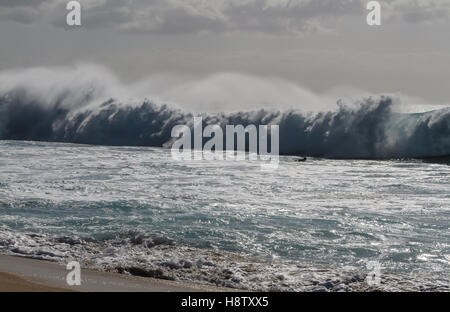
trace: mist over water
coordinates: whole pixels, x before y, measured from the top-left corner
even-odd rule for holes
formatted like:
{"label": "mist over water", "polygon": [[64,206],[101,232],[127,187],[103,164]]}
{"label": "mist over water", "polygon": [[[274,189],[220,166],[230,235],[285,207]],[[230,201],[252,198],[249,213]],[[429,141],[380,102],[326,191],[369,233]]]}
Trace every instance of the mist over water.
{"label": "mist over water", "polygon": [[[177,108],[173,105],[161,104],[161,100],[143,99],[132,99],[133,92],[136,88],[123,86],[113,74],[99,67],[79,67],[69,71],[58,69],[37,69],[0,73],[0,139],[67,142],[100,145],[169,147],[172,140],[171,131],[175,125],[184,124],[192,126],[194,113],[189,110]],[[295,92],[299,95],[298,106],[305,109],[276,110],[272,107],[258,110],[223,113],[202,113],[204,126],[211,124],[228,125],[263,125],[278,124],[280,128],[280,153],[333,158],[390,158],[435,157],[450,155],[450,108],[443,108],[423,113],[401,113],[396,110],[398,99],[388,96],[369,97],[350,103],[339,101],[335,106],[320,112],[308,112],[312,101],[315,106],[321,99],[306,92]],[[220,83],[224,83],[230,79],[216,79]],[[229,102],[234,99],[229,95]]]}

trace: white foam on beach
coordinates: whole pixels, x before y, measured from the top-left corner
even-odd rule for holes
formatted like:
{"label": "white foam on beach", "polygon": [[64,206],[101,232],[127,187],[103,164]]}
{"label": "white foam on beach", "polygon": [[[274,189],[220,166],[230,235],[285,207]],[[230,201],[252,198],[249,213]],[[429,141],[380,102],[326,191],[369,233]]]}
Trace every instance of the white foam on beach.
{"label": "white foam on beach", "polygon": [[102,271],[188,282],[256,291],[374,291],[378,290],[391,291],[449,291],[447,279],[411,280],[398,274],[383,274],[379,286],[369,285],[366,280],[369,271],[356,267],[330,268],[330,267],[279,261],[268,262],[260,259],[223,251],[205,250],[184,246],[176,246],[170,239],[138,232],[126,232],[113,239],[102,241],[86,240],[82,238],[58,237],[28,233],[16,233],[3,228],[0,232],[0,253],[58,262],[64,264],[73,260],[79,261],[83,267]]}

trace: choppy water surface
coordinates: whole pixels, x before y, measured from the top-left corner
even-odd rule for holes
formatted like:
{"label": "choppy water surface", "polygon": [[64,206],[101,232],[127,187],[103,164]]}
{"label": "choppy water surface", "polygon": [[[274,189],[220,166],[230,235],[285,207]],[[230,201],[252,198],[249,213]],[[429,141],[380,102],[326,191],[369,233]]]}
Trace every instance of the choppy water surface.
{"label": "choppy water surface", "polygon": [[[386,290],[449,290],[450,270],[450,166],[419,161],[388,161],[311,159],[303,163],[294,162],[292,157],[281,157],[279,168],[274,171],[263,171],[258,162],[239,161],[173,161],[169,150],[155,148],[90,146],[55,143],[0,141],[0,252],[59,261],[80,260],[84,266],[133,274],[258,290],[358,290],[380,288]],[[381,285],[367,285],[368,261],[377,261],[381,267]]]}

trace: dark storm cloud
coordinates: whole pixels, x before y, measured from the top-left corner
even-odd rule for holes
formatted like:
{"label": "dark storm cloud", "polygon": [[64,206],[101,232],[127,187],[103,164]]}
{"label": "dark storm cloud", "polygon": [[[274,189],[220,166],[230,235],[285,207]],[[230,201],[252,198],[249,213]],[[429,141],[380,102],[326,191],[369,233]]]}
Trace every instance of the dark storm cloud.
{"label": "dark storm cloud", "polygon": [[448,20],[450,17],[450,1],[446,0],[447,1],[414,1],[414,5],[408,5],[408,3],[402,3],[398,5],[395,9],[402,12],[402,16],[405,21],[413,23],[423,22],[427,22],[443,20]]}
{"label": "dark storm cloud", "polygon": [[15,7],[8,9],[8,10],[6,15],[0,14],[0,16],[5,16],[9,19],[20,23],[27,24],[33,23],[39,16],[40,15],[39,11],[32,8],[26,7]]}
{"label": "dark storm cloud", "polygon": [[0,19],[6,19],[25,24],[30,24],[37,20],[41,14],[41,10],[40,5],[47,0],[0,0]]}
{"label": "dark storm cloud", "polygon": [[39,6],[39,4],[47,0],[0,0],[0,7],[16,7],[20,6],[35,7]]}
{"label": "dark storm cloud", "polygon": [[158,0],[148,1],[138,0],[130,1],[125,10],[123,1],[111,0],[91,11],[90,17],[96,26],[104,22],[105,18],[99,18],[107,11],[119,16],[117,27],[127,31],[163,33],[167,34],[176,33],[218,32],[251,31],[270,33],[291,32],[304,32],[321,28],[323,20],[334,20],[345,15],[361,12],[363,8],[361,0],[268,0],[264,1],[258,0],[211,0],[207,1],[197,0]]}
{"label": "dark storm cloud", "polygon": [[[327,28],[327,24],[349,15],[365,14],[366,0],[83,0],[79,0],[83,8],[83,26],[91,28],[111,27],[128,32],[173,34],[182,33],[217,32],[250,31],[269,33],[298,33]],[[40,16],[45,16],[54,26],[65,26],[65,6],[68,0],[0,0],[0,17],[14,20],[23,23],[31,23]],[[409,22],[422,22],[449,19],[450,5],[448,0],[386,0],[380,1],[383,6],[383,15],[389,18],[399,19]]]}

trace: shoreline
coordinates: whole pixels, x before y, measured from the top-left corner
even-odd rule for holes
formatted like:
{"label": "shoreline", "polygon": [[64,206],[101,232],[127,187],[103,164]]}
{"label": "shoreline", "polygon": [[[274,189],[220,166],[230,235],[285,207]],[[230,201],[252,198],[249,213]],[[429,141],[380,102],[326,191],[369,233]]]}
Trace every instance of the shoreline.
{"label": "shoreline", "polygon": [[68,291],[95,292],[208,292],[222,292],[237,291],[236,289],[226,288],[176,281],[171,281],[159,279],[126,275],[117,273],[97,271],[90,269],[81,269],[81,279],[82,281],[80,286],[69,286],[66,282],[66,276],[69,271],[63,265],[53,262],[17,256],[0,255],[0,292],[64,292]]}

